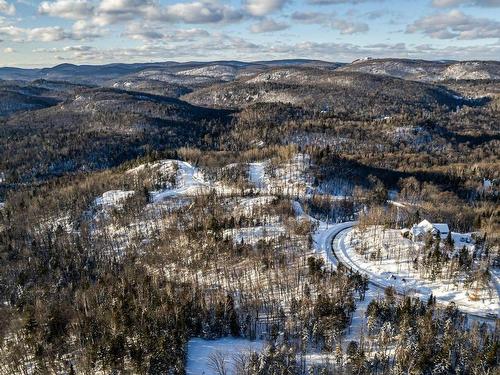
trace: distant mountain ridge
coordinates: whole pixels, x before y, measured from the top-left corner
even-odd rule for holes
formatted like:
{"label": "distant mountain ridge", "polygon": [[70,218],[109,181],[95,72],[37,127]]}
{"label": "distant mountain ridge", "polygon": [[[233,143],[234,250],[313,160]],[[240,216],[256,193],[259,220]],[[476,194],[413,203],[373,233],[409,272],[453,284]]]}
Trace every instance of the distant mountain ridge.
{"label": "distant mountain ridge", "polygon": [[371,108],[372,117],[390,116],[401,112],[403,108],[416,110],[423,108],[442,106],[452,109],[463,104],[471,104],[457,93],[440,86],[425,82],[419,82],[390,76],[346,71],[339,69],[331,71],[316,68],[291,67],[287,68],[276,68],[248,77],[241,77],[230,83],[212,85],[182,96],[183,99],[195,105],[206,107],[236,109],[259,103],[285,103],[327,113],[334,113],[346,115],[357,113],[363,108]]}
{"label": "distant mountain ridge", "polygon": [[434,61],[401,59],[366,59],[359,60],[339,68],[339,70],[353,72],[359,72],[379,75],[383,75],[412,80],[430,82],[435,82],[449,80],[496,80],[500,79],[500,61]]}
{"label": "distant mountain ridge", "polygon": [[101,65],[77,65],[65,63],[49,68],[41,68],[27,69],[11,67],[0,67],[0,79],[13,80],[33,80],[37,79],[58,80],[67,80],[72,82],[97,84],[105,81],[152,70],[160,71],[166,74],[176,74],[183,71],[205,69],[214,66],[224,67],[239,72],[246,69],[257,70],[262,70],[276,66],[313,66],[334,69],[342,64],[316,60],[309,60],[293,59],[291,60],[261,61],[252,62],[232,61],[190,62],[175,62],[171,61],[148,63],[133,63],[129,64],[121,63],[117,63]]}
{"label": "distant mountain ridge", "polygon": [[500,61],[461,61],[441,60],[437,61],[410,59],[387,58],[383,59],[372,59],[368,58],[357,60],[349,64],[309,59],[291,59],[247,62],[232,60],[223,60],[204,62],[177,62],[173,61],[142,63],[118,63],[99,65],[77,65],[66,63],[47,68],[26,69],[11,67],[0,67],[0,79],[9,80],[33,80],[38,79],[70,81],[75,83],[94,84],[101,84],[114,80],[123,81],[127,78],[131,78],[153,76],[153,79],[177,84],[187,81],[189,85],[198,78],[196,83],[204,80],[211,83],[230,81],[242,76],[248,76],[262,72],[272,68],[301,67],[309,67],[328,70],[335,70],[383,75],[412,80],[430,82],[436,82],[448,80],[500,80]]}

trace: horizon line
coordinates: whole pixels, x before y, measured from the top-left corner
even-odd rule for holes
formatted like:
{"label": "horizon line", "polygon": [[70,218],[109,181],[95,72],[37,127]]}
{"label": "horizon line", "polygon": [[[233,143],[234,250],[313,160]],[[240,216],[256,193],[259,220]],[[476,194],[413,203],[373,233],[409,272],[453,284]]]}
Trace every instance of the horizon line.
{"label": "horizon line", "polygon": [[162,60],[154,61],[132,62],[127,62],[91,63],[81,63],[81,64],[66,62],[50,66],[36,65],[12,65],[0,66],[0,69],[19,69],[24,70],[47,69],[51,69],[65,65],[78,67],[87,66],[100,66],[123,65],[143,65],[166,64],[170,63],[175,64],[193,64],[216,63],[234,63],[253,64],[275,62],[304,61],[334,64],[343,64],[348,65],[356,62],[367,61],[393,60],[416,61],[422,61],[439,63],[468,62],[491,62],[500,63],[500,60],[486,59],[437,59],[435,60],[419,58],[397,57],[377,57],[375,58],[368,57],[355,59],[349,62],[331,60],[300,58],[272,59],[246,60],[244,59],[239,60],[233,59],[201,60]]}

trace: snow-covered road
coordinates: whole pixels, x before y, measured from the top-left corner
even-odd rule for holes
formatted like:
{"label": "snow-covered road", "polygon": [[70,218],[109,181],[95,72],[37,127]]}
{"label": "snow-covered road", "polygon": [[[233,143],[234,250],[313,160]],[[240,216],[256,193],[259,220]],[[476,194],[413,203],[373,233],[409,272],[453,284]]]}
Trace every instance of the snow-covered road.
{"label": "snow-covered road", "polygon": [[323,222],[319,222],[319,226],[313,236],[314,245],[317,252],[323,255],[325,259],[337,267],[338,263],[338,259],[336,255],[332,249],[332,242],[336,236],[345,230],[350,228],[354,226],[357,222],[353,221],[334,224],[327,224]]}
{"label": "snow-covered road", "polygon": [[[364,267],[362,263],[356,261],[351,255],[345,242],[345,238],[350,229],[355,224],[354,222],[336,224],[331,230],[331,237],[326,237],[322,246],[330,246],[331,257],[327,257],[328,260],[333,259],[332,263],[336,266],[339,262],[356,271],[368,276],[370,284],[382,291],[389,286],[393,286],[399,295],[406,295],[410,293],[422,299],[428,299],[432,290],[428,288],[421,288],[417,286],[412,287],[405,285],[405,281],[400,278],[384,277],[385,275],[374,272]],[[483,312],[470,306],[457,303],[458,308],[469,315],[469,317],[483,321],[495,322],[494,314],[498,313],[498,309],[493,308]],[[444,295],[442,298],[436,294],[436,299],[438,303],[447,304],[450,302]]]}
{"label": "snow-covered road", "polygon": [[292,202],[296,216],[300,219],[308,220],[315,224],[317,227],[313,234],[313,245],[316,253],[320,254],[324,257],[326,261],[332,264],[336,267],[338,263],[335,255],[332,250],[332,241],[334,237],[344,230],[352,227],[358,223],[353,221],[338,223],[328,223],[319,220],[305,213],[301,204],[297,201]]}

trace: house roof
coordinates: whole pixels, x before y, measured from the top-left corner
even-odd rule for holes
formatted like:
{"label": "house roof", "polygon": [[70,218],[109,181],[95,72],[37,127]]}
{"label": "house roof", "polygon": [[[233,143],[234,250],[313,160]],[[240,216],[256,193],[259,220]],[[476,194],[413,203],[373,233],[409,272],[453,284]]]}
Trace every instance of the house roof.
{"label": "house roof", "polygon": [[433,228],[433,224],[429,222],[429,221],[424,219],[416,226],[427,232],[432,230]]}
{"label": "house roof", "polygon": [[417,225],[413,225],[410,231],[413,236],[417,236],[421,234],[425,233],[425,232],[424,228]]}
{"label": "house roof", "polygon": [[448,233],[449,231],[449,229],[448,224],[444,223],[433,223],[433,227],[437,229],[441,233]]}
{"label": "house roof", "polygon": [[417,232],[417,228],[424,232],[428,232],[436,230],[443,234],[448,234],[449,230],[448,224],[444,223],[432,223],[427,220],[422,220],[418,225],[414,225],[412,228],[412,232],[415,233]]}

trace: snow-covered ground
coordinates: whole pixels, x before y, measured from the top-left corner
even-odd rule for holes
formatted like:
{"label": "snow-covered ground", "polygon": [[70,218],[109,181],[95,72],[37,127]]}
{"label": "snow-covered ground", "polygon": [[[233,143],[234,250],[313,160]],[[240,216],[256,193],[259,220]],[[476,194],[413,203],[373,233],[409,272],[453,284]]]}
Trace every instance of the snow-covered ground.
{"label": "snow-covered ground", "polygon": [[273,225],[267,225],[241,228],[229,229],[224,230],[224,238],[232,237],[234,243],[239,244],[247,244],[254,245],[261,240],[268,241],[279,238],[279,236],[283,235],[287,232],[283,226],[284,225],[277,224]]}
{"label": "snow-covered ground", "polygon": [[235,68],[230,66],[217,64],[214,65],[191,69],[178,72],[177,75],[184,76],[200,76],[205,77],[218,78],[224,80],[231,80],[235,77],[237,72]]}
{"label": "snow-covered ground", "polygon": [[131,175],[136,175],[142,172],[148,172],[148,174],[160,173],[161,176],[167,177],[176,172],[177,166],[177,160],[166,159],[151,163],[145,163],[133,168],[126,171],[126,174]]}
{"label": "snow-covered ground", "polygon": [[356,309],[353,314],[352,322],[348,329],[346,336],[344,338],[344,342],[347,344],[349,341],[358,340],[362,333],[365,337],[367,333],[366,330],[367,330],[366,326],[367,322],[366,313],[368,306],[372,300],[383,299],[383,290],[374,286],[375,285],[369,285],[369,289],[365,292],[365,299],[362,301],[356,299]]}
{"label": "snow-covered ground", "polygon": [[169,161],[177,164],[176,187],[154,192],[151,194],[153,202],[157,202],[169,197],[196,195],[202,194],[210,191],[211,187],[209,183],[205,179],[202,173],[198,169],[187,162],[179,161]]}
{"label": "snow-covered ground", "polygon": [[311,181],[306,172],[310,163],[310,157],[306,154],[297,154],[288,161],[288,162],[273,166],[269,160],[265,161],[249,163],[248,166],[249,178],[249,182],[256,187],[261,194],[281,194],[293,196],[304,196],[311,188]]}
{"label": "snow-covered ground", "polygon": [[[155,183],[173,179],[174,183],[152,192],[151,197],[153,202],[159,202],[165,199],[183,196],[193,196],[207,193],[214,191],[220,195],[230,195],[241,192],[234,187],[229,186],[219,181],[211,182],[205,177],[203,171],[187,162],[176,160],[163,160],[158,162],[143,164],[127,171],[126,173],[138,177],[142,172],[156,175]],[[303,196],[312,185],[306,175],[306,171],[309,164],[309,156],[304,154],[296,154],[290,161],[271,168],[268,161],[253,162],[248,164],[249,182],[256,188],[256,192],[267,195],[282,194],[297,196]]]}
{"label": "snow-covered ground", "polygon": [[39,223],[39,229],[41,233],[48,230],[56,230],[61,227],[65,232],[70,233],[74,231],[73,226],[74,228],[74,223],[70,219],[69,215],[62,215],[58,217],[51,217]]}
{"label": "snow-covered ground", "polygon": [[305,173],[310,165],[310,157],[306,154],[297,154],[288,162],[281,165],[273,171],[271,176],[268,172],[266,176],[269,182],[267,189],[270,193],[287,195],[292,196],[305,196],[311,188],[312,182]]}
{"label": "snow-covered ground", "polygon": [[[369,260],[355,250],[356,238],[353,238],[353,230],[347,230],[339,234],[334,243],[336,254],[342,262],[363,274],[367,275],[372,283],[382,288],[392,286],[400,293],[412,294],[426,300],[432,293],[440,303],[454,302],[460,309],[466,312],[479,315],[496,314],[500,311],[499,296],[496,288],[492,285],[490,297],[484,295],[480,300],[471,301],[462,285],[456,286],[451,282],[440,279],[433,281],[421,278],[418,272],[413,270],[408,259],[398,262],[393,259]],[[410,255],[415,255],[415,249],[402,247],[397,251],[410,251]]]}
{"label": "snow-covered ground", "polygon": [[199,338],[194,338],[188,341],[188,347],[186,373],[188,375],[215,375],[219,374],[212,369],[210,357],[219,352],[223,357],[226,366],[227,374],[235,374],[234,370],[235,358],[240,354],[244,355],[253,352],[259,352],[265,347],[265,342],[260,340],[252,341],[241,338],[226,337],[214,340],[207,340]]}
{"label": "snow-covered ground", "polygon": [[[106,221],[106,235],[114,239],[113,251],[121,255],[135,240],[150,241],[161,225],[154,223],[176,208],[184,205],[188,210],[192,197],[213,192],[220,196],[226,196],[236,218],[242,217],[249,218],[257,216],[263,219],[247,227],[225,230],[225,238],[232,237],[234,242],[254,245],[260,240],[271,240],[276,239],[286,232],[284,224],[268,214],[269,206],[277,198],[274,192],[282,192],[285,186],[304,181],[305,166],[308,161],[307,155],[298,155],[289,162],[282,164],[275,168],[271,179],[266,170],[269,161],[249,163],[249,183],[254,185],[252,192],[260,195],[238,197],[242,190],[221,181],[214,181],[206,177],[201,169],[187,162],[167,159],[155,162],[142,164],[124,172],[139,186],[145,183],[156,188],[150,195],[150,203],[144,208],[144,217],[136,222],[121,225],[112,221],[107,222],[111,218],[110,213],[112,208],[122,208],[126,199],[133,195],[135,191],[110,190],[97,197],[94,201],[93,209],[96,209],[94,219],[98,221]],[[98,236],[105,233],[93,233]]]}
{"label": "snow-covered ground", "polygon": [[252,217],[259,210],[263,209],[277,199],[277,196],[267,195],[261,195],[263,196],[251,197],[244,197],[237,200],[237,203],[234,209],[235,214],[243,215],[248,217]]}
{"label": "snow-covered ground", "polygon": [[251,183],[255,185],[258,189],[263,189],[266,187],[265,174],[265,165],[267,165],[263,162],[256,162],[254,163],[250,163],[249,166],[249,179]]}
{"label": "snow-covered ground", "polygon": [[100,206],[108,208],[109,207],[120,207],[122,202],[126,199],[135,194],[135,192],[133,191],[111,190],[103,193],[101,197],[96,198],[94,202],[96,206]]}
{"label": "snow-covered ground", "polygon": [[[224,337],[214,340],[207,340],[199,338],[194,338],[188,341],[188,348],[186,370],[186,375],[218,375],[219,373],[214,370],[211,358],[216,355],[224,359],[226,374],[231,375],[235,375],[239,373],[235,371],[235,366],[240,356],[245,356],[253,352],[262,352],[266,346],[266,342],[261,340],[252,341],[241,338]],[[334,354],[329,352],[320,352],[310,351],[304,356],[306,368],[330,364],[333,364],[335,360]],[[357,338],[353,335],[359,331],[357,329],[352,331],[352,339]],[[347,345],[348,341],[346,339],[343,344]],[[297,354],[297,362],[301,354]]]}
{"label": "snow-covered ground", "polygon": [[[398,275],[398,265],[394,262],[382,262],[388,269],[384,268],[363,259],[363,257],[356,253],[353,247],[348,244],[346,237],[352,232],[350,228],[358,222],[353,221],[335,224],[328,224],[313,218],[305,213],[299,202],[294,201],[293,206],[297,217],[315,222],[316,228],[313,234],[313,242],[314,250],[324,258],[328,263],[336,267],[338,264],[337,255],[341,262],[367,275],[372,283],[364,301],[358,301],[352,324],[347,335],[346,340],[356,339],[364,326],[366,321],[364,314],[369,303],[373,299],[383,294],[383,289],[388,286],[393,286],[401,293],[411,292],[415,295],[424,299],[433,293],[438,301],[445,303],[453,301],[463,311],[480,316],[486,316],[486,314],[498,314],[500,308],[498,294],[500,287],[500,275],[492,272],[492,284],[496,285],[496,294],[494,293],[492,299],[483,301],[470,301],[462,288],[455,288],[440,281],[432,282],[426,280],[412,279],[399,267],[401,273]],[[336,250],[336,255],[332,251],[332,239],[334,239],[333,246]]]}

